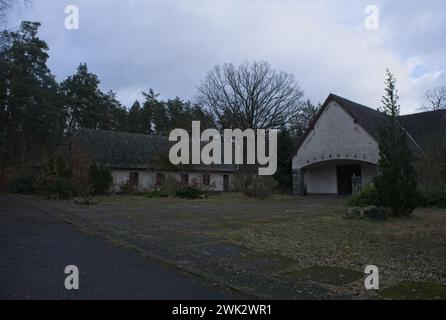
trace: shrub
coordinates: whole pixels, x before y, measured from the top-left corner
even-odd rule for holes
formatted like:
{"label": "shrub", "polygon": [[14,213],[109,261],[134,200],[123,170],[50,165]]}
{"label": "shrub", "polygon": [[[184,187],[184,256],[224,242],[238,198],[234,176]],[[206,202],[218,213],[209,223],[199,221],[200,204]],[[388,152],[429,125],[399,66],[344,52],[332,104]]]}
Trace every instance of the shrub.
{"label": "shrub", "polygon": [[271,195],[278,184],[274,178],[270,176],[260,176],[255,173],[243,172],[245,173],[238,173],[236,176],[236,182],[238,186],[239,191],[250,197],[255,198],[259,198],[264,199]]}
{"label": "shrub", "polygon": [[259,177],[260,179],[255,191],[254,197],[261,199],[264,199],[272,195],[274,190],[277,188],[278,184],[274,177],[270,176],[262,176],[264,177]]}
{"label": "shrub", "polygon": [[159,190],[164,192],[168,194],[169,195],[176,195],[176,192],[182,189],[182,187],[181,182],[173,177],[169,176],[166,176],[164,181],[159,188]]}
{"label": "shrub", "polygon": [[117,193],[122,194],[134,194],[137,192],[137,188],[131,184],[129,180],[127,180],[127,181],[120,184],[119,187],[120,191]]}
{"label": "shrub", "polygon": [[374,185],[369,185],[364,188],[362,192],[355,196],[350,199],[350,203],[352,206],[359,207],[365,207],[374,205],[378,205],[377,191]]}
{"label": "shrub", "polygon": [[60,158],[52,158],[47,161],[36,177],[34,182],[35,190],[40,193],[45,194],[50,199],[67,199],[80,194],[84,191],[83,185],[74,179],[64,159]]}
{"label": "shrub", "polygon": [[66,162],[63,158],[52,158],[47,160],[42,169],[42,173],[51,176],[67,177],[71,176],[71,174],[68,166]]}
{"label": "shrub", "polygon": [[203,185],[202,185],[200,189],[205,195],[209,195],[210,194],[216,190],[216,184],[214,180],[210,185],[207,186]]}
{"label": "shrub", "polygon": [[175,194],[176,196],[176,197],[184,199],[198,199],[204,195],[201,191],[195,188],[190,187],[179,190],[177,190]]}
{"label": "shrub", "polygon": [[75,182],[75,181],[68,177],[52,176],[43,177],[40,181],[40,192],[44,193],[48,199],[52,199],[56,200],[63,199],[69,199],[74,196],[79,195],[82,191],[81,186]]}
{"label": "shrub", "polygon": [[90,166],[89,176],[89,180],[92,187],[93,193],[98,194],[107,193],[112,185],[113,179],[110,168],[101,165],[99,166],[94,163]]}
{"label": "shrub", "polygon": [[81,148],[79,146],[73,145],[71,154],[70,159],[70,175],[72,179],[82,186],[83,191],[88,194],[93,192],[89,177],[91,165],[92,164],[90,156]]}
{"label": "shrub", "polygon": [[23,169],[18,172],[8,183],[8,188],[10,192],[20,194],[33,194],[35,191],[34,184],[34,180],[37,174],[36,170],[30,169]]}
{"label": "shrub", "polygon": [[421,191],[421,196],[422,200],[421,201],[423,206],[430,207],[436,206],[439,207],[446,207],[446,193],[444,192],[430,191]]}

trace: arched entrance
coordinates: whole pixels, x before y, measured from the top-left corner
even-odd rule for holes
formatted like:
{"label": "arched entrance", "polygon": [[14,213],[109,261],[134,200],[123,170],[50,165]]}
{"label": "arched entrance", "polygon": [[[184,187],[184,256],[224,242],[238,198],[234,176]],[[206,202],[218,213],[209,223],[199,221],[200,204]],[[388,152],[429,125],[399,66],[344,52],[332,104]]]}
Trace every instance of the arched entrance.
{"label": "arched entrance", "polygon": [[302,168],[298,172],[294,172],[295,178],[299,179],[300,190],[296,193],[305,194],[328,194],[351,195],[358,185],[361,187],[371,183],[378,172],[377,165],[370,162],[346,159],[337,159],[335,160],[323,161],[312,164]]}

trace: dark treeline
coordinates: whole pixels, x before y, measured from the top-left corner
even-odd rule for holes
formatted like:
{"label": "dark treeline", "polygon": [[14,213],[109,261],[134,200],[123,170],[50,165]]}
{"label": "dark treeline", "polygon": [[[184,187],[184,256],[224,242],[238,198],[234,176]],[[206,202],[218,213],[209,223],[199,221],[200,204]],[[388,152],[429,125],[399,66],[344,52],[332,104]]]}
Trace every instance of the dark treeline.
{"label": "dark treeline", "polygon": [[37,36],[40,23],[24,21],[18,30],[1,32],[0,37],[0,170],[24,168],[39,164],[61,146],[80,128],[103,130],[112,130],[166,136],[175,128],[191,129],[192,121],[200,121],[202,128],[222,128],[229,127],[279,129],[278,171],[276,177],[283,190],[291,190],[291,160],[296,138],[305,132],[320,107],[302,99],[303,91],[299,88],[292,75],[272,70],[267,62],[246,63],[237,67],[231,64],[212,70],[201,86],[201,104],[192,103],[179,98],[164,100],[152,89],[142,93],[143,99],[130,106],[122,105],[113,91],[101,92],[99,77],[88,70],[87,64],[81,62],[75,73],[59,83],[48,67],[49,49],[48,44]]}
{"label": "dark treeline", "polygon": [[0,38],[0,168],[30,165],[37,163],[59,146],[79,128],[125,131],[158,135],[166,135],[174,128],[190,128],[192,120],[201,121],[205,127],[214,127],[214,121],[210,113],[199,105],[184,101],[179,98],[163,101],[151,88],[148,93],[143,92],[144,102],[136,101],[129,109],[122,105],[113,91],[105,93],[99,89],[100,81],[97,76],[89,71],[86,64],[81,63],[75,74],[58,84],[47,65],[49,48],[45,41],[41,40],[38,36],[39,23],[24,21],[17,31],[2,31]]}

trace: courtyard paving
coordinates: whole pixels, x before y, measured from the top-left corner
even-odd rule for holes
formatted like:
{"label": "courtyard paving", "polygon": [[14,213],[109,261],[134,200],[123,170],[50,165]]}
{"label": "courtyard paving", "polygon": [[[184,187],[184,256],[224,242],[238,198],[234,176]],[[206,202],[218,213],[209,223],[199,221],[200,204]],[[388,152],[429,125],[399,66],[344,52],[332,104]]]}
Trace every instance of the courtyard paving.
{"label": "courtyard paving", "polygon": [[[343,218],[348,206],[346,198],[327,196],[301,197],[275,196],[267,200],[252,200],[238,194],[224,194],[201,200],[151,199],[141,196],[119,196],[99,197],[97,206],[79,206],[70,201],[50,201],[33,197],[23,198],[38,207],[74,224],[85,231],[96,233],[119,245],[134,249],[143,254],[162,260],[214,283],[239,290],[256,298],[283,299],[346,299],[417,298],[446,299],[446,209],[418,209],[410,219],[379,222],[364,220],[347,220]],[[377,265],[380,271],[380,292],[364,291],[364,270],[367,265]]]}

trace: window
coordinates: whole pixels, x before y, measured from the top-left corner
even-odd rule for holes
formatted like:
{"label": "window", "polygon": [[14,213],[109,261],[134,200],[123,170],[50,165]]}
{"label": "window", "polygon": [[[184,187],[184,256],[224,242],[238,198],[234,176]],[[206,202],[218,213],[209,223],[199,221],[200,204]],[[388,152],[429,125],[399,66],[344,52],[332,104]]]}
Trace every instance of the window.
{"label": "window", "polygon": [[203,174],[203,186],[209,187],[210,185],[210,175],[208,174]]}
{"label": "window", "polygon": [[181,177],[181,182],[183,186],[188,186],[189,184],[189,174],[182,174]]}
{"label": "window", "polygon": [[131,172],[129,175],[129,182],[131,186],[138,186],[139,184],[139,173],[137,172]]}
{"label": "window", "polygon": [[158,187],[162,186],[163,182],[164,184],[165,179],[165,175],[160,173],[157,173],[156,180],[156,186]]}

